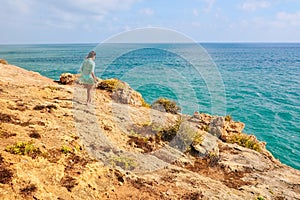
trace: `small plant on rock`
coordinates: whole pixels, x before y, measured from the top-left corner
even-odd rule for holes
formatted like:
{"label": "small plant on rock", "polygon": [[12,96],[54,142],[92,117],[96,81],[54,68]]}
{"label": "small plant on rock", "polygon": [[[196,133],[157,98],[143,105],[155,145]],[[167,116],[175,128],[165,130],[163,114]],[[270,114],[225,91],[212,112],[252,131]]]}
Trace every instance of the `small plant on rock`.
{"label": "small plant on rock", "polygon": [[193,128],[190,124],[186,123],[182,123],[179,130],[177,135],[172,142],[178,148],[182,151],[185,152],[189,152],[191,149],[191,145],[197,145],[202,143],[203,139],[202,140],[202,135],[196,130],[198,129]]}
{"label": "small plant on rock", "polygon": [[211,131],[210,130],[210,129],[208,125],[204,125],[202,129],[207,132]]}
{"label": "small plant on rock", "polygon": [[65,154],[72,153],[72,148],[71,148],[67,146],[63,145],[61,148],[61,152]]}
{"label": "small plant on rock", "polygon": [[232,121],[232,117],[230,115],[226,115],[228,116],[225,116],[225,121],[229,122]]}
{"label": "small plant on rock", "polygon": [[137,165],[137,164],[134,159],[128,157],[120,156],[118,157],[112,157],[110,160],[110,164],[115,167],[116,166],[118,166],[126,170],[130,170],[134,169]]}
{"label": "small plant on rock", "polygon": [[31,142],[17,142],[15,145],[7,146],[5,150],[13,154],[26,155],[28,155],[34,158],[42,153],[38,147],[35,147],[33,143]]}
{"label": "small plant on rock", "polygon": [[151,105],[147,103],[143,98],[142,101],[142,106],[147,108],[151,108]]}
{"label": "small plant on rock", "polygon": [[156,136],[159,140],[166,141],[171,141],[176,135],[179,130],[180,126],[182,122],[181,120],[177,120],[174,125],[164,128],[163,128],[160,130],[159,131],[156,135]]}
{"label": "small plant on rock", "polygon": [[117,89],[122,89],[126,88],[126,84],[123,82],[117,79],[113,78],[114,79],[107,79],[100,82],[97,87],[99,89],[106,90],[112,92]]}
{"label": "small plant on rock", "polygon": [[247,148],[252,149],[259,152],[261,151],[261,147],[259,143],[255,137],[250,135],[247,135],[243,133],[237,133],[239,134],[234,134],[230,135],[226,142],[233,143],[235,143],[239,145]]}
{"label": "small plant on rock", "polygon": [[177,105],[175,101],[170,100],[166,98],[160,98],[154,102],[151,107],[154,109],[160,110],[160,108],[158,107],[162,106],[166,112],[174,114],[178,114],[181,110],[182,109],[178,106]]}

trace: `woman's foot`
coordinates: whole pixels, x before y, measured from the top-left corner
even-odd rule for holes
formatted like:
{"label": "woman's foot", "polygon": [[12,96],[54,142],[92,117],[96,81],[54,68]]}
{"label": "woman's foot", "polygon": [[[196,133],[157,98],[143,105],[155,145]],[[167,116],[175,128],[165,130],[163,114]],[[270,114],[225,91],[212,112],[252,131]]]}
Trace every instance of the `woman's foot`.
{"label": "woman's foot", "polygon": [[94,106],[91,101],[87,102],[86,101],[86,106],[90,107]]}

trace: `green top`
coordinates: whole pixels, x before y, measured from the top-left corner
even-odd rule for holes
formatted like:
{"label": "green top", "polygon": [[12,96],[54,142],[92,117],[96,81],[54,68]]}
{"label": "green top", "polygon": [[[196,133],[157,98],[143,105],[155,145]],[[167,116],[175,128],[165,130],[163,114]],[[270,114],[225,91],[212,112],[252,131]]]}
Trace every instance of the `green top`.
{"label": "green top", "polygon": [[90,59],[86,59],[82,64],[80,71],[81,71],[81,75],[79,79],[82,84],[94,84],[94,80],[91,74],[93,72],[94,72],[95,67],[95,63],[92,59],[88,58]]}

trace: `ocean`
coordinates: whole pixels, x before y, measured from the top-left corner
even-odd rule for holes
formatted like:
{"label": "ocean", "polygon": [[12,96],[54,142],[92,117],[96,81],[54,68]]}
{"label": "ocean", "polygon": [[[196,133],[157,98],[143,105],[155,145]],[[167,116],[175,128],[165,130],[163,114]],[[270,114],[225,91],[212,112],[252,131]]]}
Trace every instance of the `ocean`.
{"label": "ocean", "polygon": [[102,78],[118,78],[127,82],[135,89],[141,93],[147,102],[151,103],[160,97],[166,97],[175,100],[182,108],[182,113],[191,114],[196,111],[217,115],[230,115],[234,120],[245,123],[244,133],[253,134],[260,140],[267,142],[267,148],[279,161],[300,170],[300,43],[202,43],[197,45],[185,44],[115,44],[108,46],[93,44],[66,44],[0,45],[0,58],[5,59],[11,64],[36,72],[53,79],[58,80],[61,73],[77,73],[84,58],[91,49],[97,52],[95,74]]}

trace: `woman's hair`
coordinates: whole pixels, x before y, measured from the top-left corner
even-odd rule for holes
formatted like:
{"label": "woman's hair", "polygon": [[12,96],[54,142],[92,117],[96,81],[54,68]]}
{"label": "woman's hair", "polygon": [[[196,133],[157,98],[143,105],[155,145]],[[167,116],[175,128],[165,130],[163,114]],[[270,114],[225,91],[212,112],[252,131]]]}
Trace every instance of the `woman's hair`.
{"label": "woman's hair", "polygon": [[92,52],[89,52],[88,56],[85,58],[89,59],[87,58],[91,58],[95,56],[96,56],[96,52],[94,51],[90,51]]}

